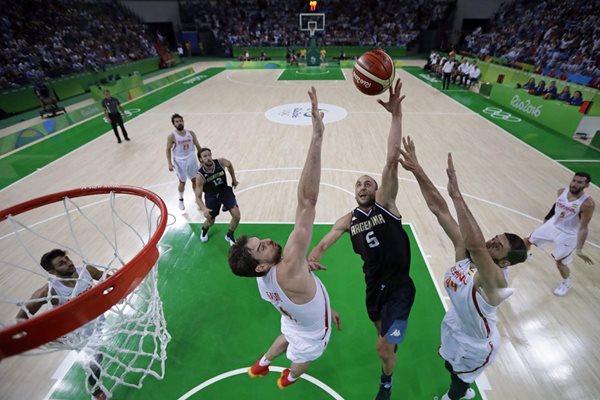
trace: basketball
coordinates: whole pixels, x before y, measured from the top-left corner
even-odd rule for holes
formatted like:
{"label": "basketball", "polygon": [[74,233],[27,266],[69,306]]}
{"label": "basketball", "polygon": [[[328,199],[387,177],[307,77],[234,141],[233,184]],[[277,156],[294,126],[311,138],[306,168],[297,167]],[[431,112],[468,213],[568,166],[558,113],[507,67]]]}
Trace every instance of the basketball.
{"label": "basketball", "polygon": [[367,95],[379,95],[388,89],[393,82],[395,75],[395,68],[394,63],[390,56],[381,50],[373,50],[365,53],[358,59],[354,66],[352,73],[354,83],[358,90]]}

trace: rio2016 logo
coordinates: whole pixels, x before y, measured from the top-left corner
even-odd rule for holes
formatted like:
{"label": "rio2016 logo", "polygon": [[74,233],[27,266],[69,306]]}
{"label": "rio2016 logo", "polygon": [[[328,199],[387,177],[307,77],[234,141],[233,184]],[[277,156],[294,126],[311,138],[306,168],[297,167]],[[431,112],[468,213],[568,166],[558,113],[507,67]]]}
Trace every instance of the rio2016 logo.
{"label": "rio2016 logo", "polygon": [[[131,108],[133,109],[128,109],[124,110],[124,114],[126,118],[131,118],[132,115],[142,112],[140,108]],[[109,119],[105,116],[103,119],[105,123],[110,123]]]}
{"label": "rio2016 logo", "polygon": [[[288,125],[304,126],[308,126],[312,124],[312,120],[311,103],[291,103],[272,108],[265,112],[265,117],[272,122]],[[339,121],[343,119],[347,116],[347,112],[344,108],[334,105],[323,103],[319,104],[319,111],[324,113],[323,122],[326,124]]]}
{"label": "rio2016 logo", "polygon": [[487,107],[483,110],[483,114],[484,113],[495,119],[497,119],[509,122],[519,122],[523,121],[520,118],[513,115],[499,108],[495,107]]}

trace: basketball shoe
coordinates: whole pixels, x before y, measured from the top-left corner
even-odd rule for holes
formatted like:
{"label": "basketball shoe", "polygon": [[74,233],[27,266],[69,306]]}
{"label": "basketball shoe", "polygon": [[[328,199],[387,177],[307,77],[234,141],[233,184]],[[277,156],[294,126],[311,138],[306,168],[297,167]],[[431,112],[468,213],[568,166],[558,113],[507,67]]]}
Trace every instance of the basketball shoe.
{"label": "basketball shoe", "polygon": [[204,243],[208,241],[208,236],[206,231],[205,233],[202,229],[201,233],[200,240]]}
{"label": "basketball shoe", "polygon": [[[474,390],[472,388],[468,388],[464,396],[459,399],[462,400],[467,400],[475,398],[476,394]],[[441,399],[442,400],[450,400],[450,399],[447,392],[446,395],[445,393]]]}
{"label": "basketball shoe", "polygon": [[554,291],[553,293],[558,296],[565,296],[572,285],[570,279],[566,279],[562,281]]}
{"label": "basketball shoe", "polygon": [[184,200],[183,199],[179,199],[179,209],[183,211],[184,210],[185,210]]}
{"label": "basketball shoe", "polygon": [[390,400],[391,398],[391,386],[388,388],[387,388],[383,385],[380,384],[380,388],[376,396],[375,400]]}
{"label": "basketball shoe", "polygon": [[277,384],[279,388],[283,390],[284,389],[288,386],[289,386],[297,382],[297,380],[291,381],[287,380],[290,373],[290,369],[284,369],[278,379]]}
{"label": "basketball shoe", "polygon": [[231,247],[232,246],[235,244],[235,240],[227,235],[224,236],[225,241],[227,241]]}
{"label": "basketball shoe", "polygon": [[269,366],[262,366],[259,364],[261,359],[260,358],[248,369],[248,373],[251,378],[256,378],[266,376],[269,372]]}

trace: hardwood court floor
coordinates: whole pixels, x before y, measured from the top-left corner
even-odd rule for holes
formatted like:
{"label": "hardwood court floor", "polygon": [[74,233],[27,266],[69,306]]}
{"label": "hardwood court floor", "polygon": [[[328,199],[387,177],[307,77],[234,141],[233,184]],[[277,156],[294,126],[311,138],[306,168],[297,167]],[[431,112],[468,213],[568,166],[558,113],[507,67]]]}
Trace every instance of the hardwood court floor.
{"label": "hardwood court floor", "polygon": [[[109,184],[131,184],[147,187],[163,197],[178,221],[202,221],[188,186],[186,193],[187,213],[177,211],[176,178],[167,169],[165,157],[166,134],[171,131],[170,116],[176,111],[184,116],[186,127],[196,132],[202,145],[211,147],[214,157],[225,157],[233,162],[240,185],[236,191],[243,221],[266,222],[293,222],[296,184],[310,138],[310,127],[282,125],[267,120],[264,115],[267,110],[284,104],[308,102],[307,90],[310,82],[277,81],[280,70],[227,70],[133,119],[127,125],[132,141],[118,146],[111,132],[82,147],[0,192],[1,204],[13,204],[41,194],[74,187]],[[576,259],[572,267],[574,286],[565,298],[557,298],[551,293],[558,281],[558,274],[549,253],[535,248],[532,260],[511,270],[511,283],[517,293],[499,309],[499,328],[504,342],[498,357],[479,385],[489,399],[594,399],[600,397],[600,326],[596,309],[600,299],[600,223],[597,214],[591,223],[586,251],[597,264],[589,267]],[[447,152],[453,152],[461,188],[486,237],[505,231],[526,235],[538,226],[555,198],[556,189],[568,185],[572,172],[405,72],[397,71],[404,82],[404,134],[414,137],[420,161],[436,185],[445,193]],[[323,148],[323,168],[321,192],[317,209],[317,222],[330,223],[354,207],[353,189],[356,178],[366,172],[380,180],[390,116],[372,98],[362,95],[347,81],[315,81],[320,102],[343,107],[348,115],[338,122],[327,124]],[[412,224],[438,284],[453,259],[451,245],[428,210],[411,175],[401,170],[397,203],[405,222]],[[32,398],[41,398],[51,384],[44,386],[59,362],[57,360],[9,359],[0,364],[0,384],[3,398],[18,399],[21,383],[35,376],[41,387]],[[598,202],[600,192],[594,184],[587,190]],[[373,346],[369,343],[355,343],[356,348]],[[0,247],[5,259],[10,249]],[[61,146],[60,137],[55,137],[56,145]]]}

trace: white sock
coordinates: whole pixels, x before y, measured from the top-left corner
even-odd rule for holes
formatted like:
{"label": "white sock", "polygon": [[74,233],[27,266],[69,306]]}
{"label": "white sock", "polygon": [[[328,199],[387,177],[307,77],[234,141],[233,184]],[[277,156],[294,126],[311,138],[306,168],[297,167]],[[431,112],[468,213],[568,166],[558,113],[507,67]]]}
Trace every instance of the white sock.
{"label": "white sock", "polygon": [[259,363],[259,365],[263,367],[266,366],[270,365],[271,362],[269,360],[268,361],[264,355],[260,360]]}
{"label": "white sock", "polygon": [[287,380],[291,382],[293,382],[299,378],[295,378],[292,376],[292,372],[290,370],[290,374],[289,372]]}
{"label": "white sock", "polygon": [[179,199],[182,200],[184,199],[184,192],[179,192]]}
{"label": "white sock", "polygon": [[571,280],[570,277],[563,280],[563,281],[565,284],[569,285],[571,284]]}

